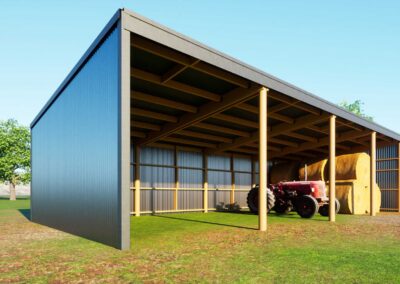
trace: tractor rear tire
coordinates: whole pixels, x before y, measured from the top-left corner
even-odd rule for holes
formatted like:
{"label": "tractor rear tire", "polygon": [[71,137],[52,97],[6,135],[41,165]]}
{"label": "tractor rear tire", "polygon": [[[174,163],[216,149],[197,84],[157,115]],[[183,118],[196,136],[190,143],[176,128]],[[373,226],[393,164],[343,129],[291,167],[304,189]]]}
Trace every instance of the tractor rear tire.
{"label": "tractor rear tire", "polygon": [[[252,213],[257,214],[258,214],[259,200],[259,188],[260,187],[256,186],[250,190],[247,197],[247,203],[249,208]],[[274,207],[275,203],[275,197],[272,191],[267,186],[267,212],[269,213],[272,208]]]}
{"label": "tractor rear tire", "polygon": [[[328,217],[329,215],[329,204],[324,204],[326,205],[321,206],[319,210],[320,215],[325,216],[323,217]],[[340,209],[340,204],[338,200],[339,199],[335,199],[335,214],[339,214],[338,213]]]}
{"label": "tractor rear tire", "polygon": [[309,195],[304,195],[299,197],[296,203],[296,205],[297,213],[303,218],[311,218],[317,213],[319,208],[317,200],[313,197]]}

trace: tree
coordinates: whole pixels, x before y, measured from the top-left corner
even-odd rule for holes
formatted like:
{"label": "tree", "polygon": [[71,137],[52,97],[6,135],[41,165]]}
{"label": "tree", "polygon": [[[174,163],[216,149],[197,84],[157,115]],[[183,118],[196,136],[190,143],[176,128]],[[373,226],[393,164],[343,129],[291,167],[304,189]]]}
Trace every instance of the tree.
{"label": "tree", "polygon": [[16,200],[16,192],[15,188],[17,184],[23,183],[25,184],[30,181],[30,132],[28,128],[19,124],[16,120],[12,119],[5,121],[0,121],[0,182],[6,182],[9,184],[10,192],[10,200]]}
{"label": "tree", "polygon": [[343,101],[338,105],[348,111],[353,113],[357,115],[370,121],[373,121],[373,117],[366,115],[362,107],[365,104],[360,100],[356,100],[352,103],[348,103],[347,101]]}

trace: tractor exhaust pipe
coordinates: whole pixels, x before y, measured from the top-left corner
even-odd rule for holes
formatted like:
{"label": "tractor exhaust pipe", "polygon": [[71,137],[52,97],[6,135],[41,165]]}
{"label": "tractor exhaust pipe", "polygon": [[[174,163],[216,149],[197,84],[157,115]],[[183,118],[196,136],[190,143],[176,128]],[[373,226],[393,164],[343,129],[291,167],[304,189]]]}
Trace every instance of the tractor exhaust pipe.
{"label": "tractor exhaust pipe", "polygon": [[305,165],[305,175],[304,176],[306,182],[308,179],[307,165],[306,163]]}

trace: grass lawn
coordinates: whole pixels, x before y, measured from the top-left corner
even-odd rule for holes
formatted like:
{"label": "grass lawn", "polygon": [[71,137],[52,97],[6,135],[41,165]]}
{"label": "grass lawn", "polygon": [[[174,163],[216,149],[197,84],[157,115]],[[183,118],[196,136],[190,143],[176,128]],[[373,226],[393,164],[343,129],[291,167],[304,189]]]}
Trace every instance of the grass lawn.
{"label": "grass lawn", "polygon": [[12,202],[0,198],[0,283],[15,282],[105,282],[109,283],[132,282],[170,283],[175,282],[201,282],[286,283],[400,283],[400,215],[380,215],[376,217],[338,215],[336,224],[331,224],[321,217],[306,221],[293,214],[283,216],[269,215],[269,228],[268,233],[257,232],[257,216],[246,214],[220,213],[193,213],[135,217],[131,218],[132,238],[132,250],[122,252],[115,249],[30,222],[27,218],[29,214],[29,198]]}

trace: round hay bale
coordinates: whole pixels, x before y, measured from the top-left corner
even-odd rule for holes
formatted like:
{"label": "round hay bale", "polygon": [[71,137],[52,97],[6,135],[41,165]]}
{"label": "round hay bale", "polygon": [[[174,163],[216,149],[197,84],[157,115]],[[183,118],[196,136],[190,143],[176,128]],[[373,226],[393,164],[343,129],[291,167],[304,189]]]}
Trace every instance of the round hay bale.
{"label": "round hay bale", "polygon": [[[313,181],[311,180],[317,181],[322,180],[320,181],[325,181],[324,170],[326,166],[327,160],[328,159],[326,159],[307,165],[307,180]],[[299,174],[300,180],[305,180],[305,166],[303,165],[299,170]]]}
{"label": "round hay bale", "polygon": [[[369,181],[370,167],[370,156],[365,153],[357,153],[351,154],[341,155],[336,157],[336,180],[348,180]],[[326,180],[329,180],[329,162],[324,169],[324,175],[326,178]]]}

